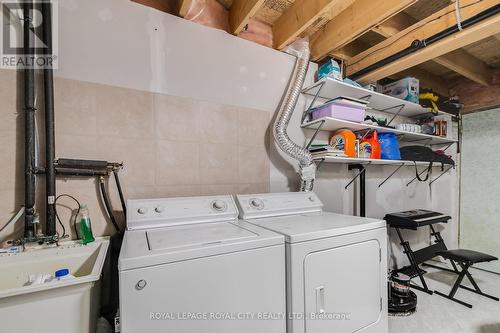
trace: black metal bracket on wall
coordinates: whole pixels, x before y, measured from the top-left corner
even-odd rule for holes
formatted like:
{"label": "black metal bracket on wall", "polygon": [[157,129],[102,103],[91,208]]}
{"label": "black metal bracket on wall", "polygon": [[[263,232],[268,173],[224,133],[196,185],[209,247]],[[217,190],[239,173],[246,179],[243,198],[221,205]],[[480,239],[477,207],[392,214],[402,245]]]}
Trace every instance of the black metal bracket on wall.
{"label": "black metal bracket on wall", "polygon": [[395,170],[383,181],[378,185],[379,189],[381,187],[392,177],[405,165],[405,163],[401,163],[396,170]]}
{"label": "black metal bracket on wall", "polygon": [[366,217],[366,170],[365,165],[359,164],[353,164],[348,166],[348,170],[359,170],[359,172],[357,176],[353,178],[351,182],[345,187],[347,189],[350,185],[356,179],[359,177],[360,180],[359,185],[359,197],[360,213],[360,217]]}
{"label": "black metal bracket on wall", "polygon": [[306,146],[306,149],[309,149],[313,142],[317,136],[319,132],[325,123],[327,121],[323,120],[322,120],[318,127],[316,128],[315,132],[311,138]]}

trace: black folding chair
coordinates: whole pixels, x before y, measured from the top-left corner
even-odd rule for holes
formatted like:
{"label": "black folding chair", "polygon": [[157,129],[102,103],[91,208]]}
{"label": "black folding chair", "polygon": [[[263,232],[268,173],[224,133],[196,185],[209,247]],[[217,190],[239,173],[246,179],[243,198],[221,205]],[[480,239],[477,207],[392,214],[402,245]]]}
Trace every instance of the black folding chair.
{"label": "black folding chair", "polygon": [[[466,290],[473,292],[480,295],[494,300],[499,302],[499,298],[483,293],[468,270],[473,264],[498,260],[496,257],[483,253],[475,251],[462,249],[455,250],[450,250],[438,252],[437,254],[451,261],[455,271],[458,276],[449,294],[447,295],[438,291],[433,291],[438,295],[442,296],[472,309],[472,305],[458,299],[454,297],[459,287]],[[466,275],[474,288],[471,288],[461,285],[461,283]],[[458,270],[457,265],[461,267],[461,270]]]}

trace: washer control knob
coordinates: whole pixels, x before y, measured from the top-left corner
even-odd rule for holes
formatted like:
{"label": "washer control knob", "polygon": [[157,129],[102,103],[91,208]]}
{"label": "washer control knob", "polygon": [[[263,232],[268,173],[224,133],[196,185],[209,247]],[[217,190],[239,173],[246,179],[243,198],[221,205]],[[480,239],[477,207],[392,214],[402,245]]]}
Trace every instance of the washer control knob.
{"label": "washer control knob", "polygon": [[141,207],[136,211],[140,214],[143,215],[147,213],[148,211],[149,210],[145,207]]}
{"label": "washer control knob", "polygon": [[142,290],[146,287],[147,283],[145,280],[139,280],[136,284],[135,288],[137,289],[135,290]]}
{"label": "washer control knob", "polygon": [[212,210],[213,208],[215,211],[222,212],[226,210],[227,208],[227,203],[221,200],[216,200],[211,203]]}
{"label": "washer control knob", "polygon": [[155,212],[158,213],[163,213],[165,210],[166,209],[162,206],[158,206],[155,208]]}
{"label": "washer control knob", "polygon": [[250,200],[250,206],[256,209],[261,210],[264,208],[264,203],[261,199],[255,198],[254,198]]}
{"label": "washer control knob", "polygon": [[315,198],[312,196],[310,196],[309,199],[309,201],[314,202],[315,202]]}

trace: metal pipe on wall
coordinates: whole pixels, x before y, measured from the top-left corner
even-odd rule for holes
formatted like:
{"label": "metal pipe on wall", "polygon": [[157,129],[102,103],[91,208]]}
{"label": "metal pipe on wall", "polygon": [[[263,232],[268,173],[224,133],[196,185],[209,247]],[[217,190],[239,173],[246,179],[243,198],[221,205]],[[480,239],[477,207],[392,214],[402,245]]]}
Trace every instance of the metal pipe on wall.
{"label": "metal pipe on wall", "polygon": [[[355,80],[366,74],[384,66],[430,45],[451,35],[461,30],[457,26],[453,26],[442,31],[423,40],[415,40],[411,45],[404,49],[361,70],[349,76],[353,80]],[[475,24],[500,13],[500,5],[496,5],[462,22],[460,26],[464,29]]]}
{"label": "metal pipe on wall", "polygon": [[[48,62],[43,72],[44,76],[44,87],[45,99],[44,97],[45,125],[46,155],[46,194],[45,198],[46,202],[46,235],[51,236],[56,235],[55,196],[56,198],[56,172],[54,163],[55,161],[55,128],[54,105],[54,95],[53,72],[52,64]],[[46,55],[52,56],[52,5],[50,1],[46,1],[42,3],[43,28],[43,36],[47,49]]]}
{"label": "metal pipe on wall", "polygon": [[366,174],[364,171],[360,176],[360,180],[359,178],[360,184],[360,217],[366,217]]}
{"label": "metal pipe on wall", "polygon": [[[25,122],[25,158],[24,162],[25,180],[25,225],[24,238],[31,239],[35,238],[34,231],[35,195],[36,191],[35,166],[35,114],[36,110],[35,105],[35,75],[33,67],[27,64],[24,70],[24,100]],[[33,5],[33,1],[25,1],[23,4],[23,13],[24,25],[23,30],[24,52],[24,56],[29,59],[33,59],[34,55],[34,37],[31,31],[33,26],[32,21]]]}
{"label": "metal pipe on wall", "polygon": [[350,165],[348,166],[348,170],[358,170],[359,172],[359,216],[362,217],[366,217],[366,179],[365,166],[360,164],[356,164],[354,165]]}

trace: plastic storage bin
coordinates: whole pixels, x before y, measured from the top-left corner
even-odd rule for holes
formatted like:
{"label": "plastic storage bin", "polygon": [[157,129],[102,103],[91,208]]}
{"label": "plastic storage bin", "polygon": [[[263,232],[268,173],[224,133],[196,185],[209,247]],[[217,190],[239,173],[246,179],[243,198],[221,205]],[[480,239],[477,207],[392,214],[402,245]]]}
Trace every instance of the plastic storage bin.
{"label": "plastic storage bin", "polygon": [[357,122],[363,122],[365,118],[366,114],[366,106],[367,105],[348,100],[341,99],[328,102],[312,110],[312,120],[314,120],[325,117],[330,117],[342,120]]}
{"label": "plastic storage bin", "polygon": [[[57,332],[72,333],[94,333],[99,309],[100,284],[99,282],[109,243],[108,239],[99,239],[87,245],[82,245],[78,242],[61,242],[59,247],[36,250],[15,254],[0,255],[0,320],[2,332],[26,332],[49,333]],[[37,273],[45,273],[52,274],[62,267],[68,268],[75,278],[49,282],[37,285],[24,286],[30,274]]]}

